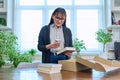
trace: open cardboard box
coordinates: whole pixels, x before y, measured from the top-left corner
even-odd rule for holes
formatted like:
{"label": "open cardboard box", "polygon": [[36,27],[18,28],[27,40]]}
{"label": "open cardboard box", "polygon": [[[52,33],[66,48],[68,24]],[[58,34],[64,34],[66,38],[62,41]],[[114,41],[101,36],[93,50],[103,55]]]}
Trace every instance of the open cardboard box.
{"label": "open cardboard box", "polygon": [[89,68],[77,62],[76,63],[76,59],[71,59],[67,60],[59,60],[58,63],[61,64],[62,64],[62,70],[72,71],[75,72],[87,69],[89,69]]}
{"label": "open cardboard box", "polygon": [[79,64],[80,63],[92,69],[94,69],[98,71],[104,72],[108,72],[113,70],[120,69],[120,62],[115,60],[108,60],[102,57],[96,56],[91,60],[89,60],[79,57],[78,56],[76,60]]}

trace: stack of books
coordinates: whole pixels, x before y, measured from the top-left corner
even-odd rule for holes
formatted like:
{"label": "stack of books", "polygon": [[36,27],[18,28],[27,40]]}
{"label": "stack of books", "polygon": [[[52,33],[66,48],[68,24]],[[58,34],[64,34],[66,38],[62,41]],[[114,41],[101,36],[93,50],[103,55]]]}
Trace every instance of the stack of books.
{"label": "stack of books", "polygon": [[39,72],[52,74],[50,73],[59,73],[61,70],[62,64],[58,64],[48,63],[43,63],[38,65],[37,70]]}

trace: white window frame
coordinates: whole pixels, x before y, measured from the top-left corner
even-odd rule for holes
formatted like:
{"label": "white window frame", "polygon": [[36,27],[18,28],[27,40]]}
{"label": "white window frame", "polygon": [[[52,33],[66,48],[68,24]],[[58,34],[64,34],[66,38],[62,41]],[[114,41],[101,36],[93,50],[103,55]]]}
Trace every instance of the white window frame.
{"label": "white window frame", "polygon": [[[71,27],[70,25],[70,28],[73,34],[73,39],[75,38],[77,33],[76,30],[78,28],[74,27],[76,26],[76,21],[75,21],[77,16],[76,15],[76,10],[81,9],[98,9],[99,13],[99,18],[100,16],[99,21],[99,26],[97,27],[102,28],[106,27],[105,26],[105,20],[104,15],[105,17],[104,12],[104,0],[98,0],[100,1],[100,5],[89,5],[85,6],[87,5],[83,6],[85,5],[79,6],[81,5],[75,5],[75,4],[74,0],[72,0],[72,5],[47,5],[47,2],[45,2],[45,4],[44,5],[36,6],[20,6],[19,4],[19,0],[15,0],[15,3],[14,14],[16,14],[16,16],[14,18],[14,29],[16,33],[18,36],[19,37],[20,37],[20,33],[19,29],[21,24],[19,24],[20,20],[20,16],[17,16],[20,15],[20,10],[31,10],[29,9],[33,10],[36,9],[43,10],[43,16],[45,17],[42,17],[43,23],[41,24],[45,25],[49,23],[49,16],[48,14],[49,10],[53,10],[57,7],[63,7],[68,10],[70,10],[70,15],[72,16],[68,16],[71,18],[70,23]],[[102,50],[102,45],[98,43],[99,47],[100,48],[96,49],[87,50],[84,52],[98,52]],[[20,42],[20,38],[18,41]],[[47,1],[48,0],[44,0],[46,1]]]}

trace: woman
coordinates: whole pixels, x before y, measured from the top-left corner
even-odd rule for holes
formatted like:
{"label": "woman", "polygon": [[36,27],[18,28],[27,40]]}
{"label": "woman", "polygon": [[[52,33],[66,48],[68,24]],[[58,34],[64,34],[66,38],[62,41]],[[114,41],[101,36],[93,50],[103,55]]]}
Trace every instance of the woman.
{"label": "woman", "polygon": [[57,51],[65,47],[70,47],[74,46],[72,44],[72,34],[70,29],[66,27],[66,13],[65,9],[61,8],[57,8],[57,10],[56,8],[52,14],[50,21],[51,22],[47,25],[43,26],[39,34],[38,43],[38,50],[42,51],[42,63],[58,63],[58,60],[64,60],[69,59],[72,54],[72,52],[68,52],[62,53],[58,55],[55,55],[56,51]]}

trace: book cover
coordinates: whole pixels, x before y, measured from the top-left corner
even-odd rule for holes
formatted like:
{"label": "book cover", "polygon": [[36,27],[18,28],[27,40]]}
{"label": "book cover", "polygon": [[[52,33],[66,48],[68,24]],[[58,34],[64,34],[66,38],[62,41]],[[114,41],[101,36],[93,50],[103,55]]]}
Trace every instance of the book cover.
{"label": "book cover", "polygon": [[67,51],[74,52],[75,50],[75,48],[73,47],[66,47],[62,49],[57,52],[57,55],[61,53],[63,53]]}

